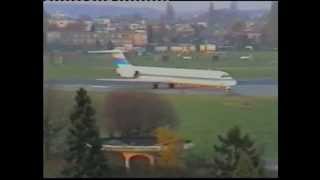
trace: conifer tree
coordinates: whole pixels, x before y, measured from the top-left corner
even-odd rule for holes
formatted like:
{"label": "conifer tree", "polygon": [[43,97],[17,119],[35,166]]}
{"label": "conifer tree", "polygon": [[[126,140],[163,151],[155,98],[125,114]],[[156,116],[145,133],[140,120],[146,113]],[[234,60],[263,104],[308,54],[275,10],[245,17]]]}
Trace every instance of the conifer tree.
{"label": "conifer tree", "polygon": [[173,21],[174,23],[175,17],[175,12],[173,6],[173,5],[168,2],[167,4],[166,11],[166,18],[167,22],[171,24]]}
{"label": "conifer tree", "polygon": [[91,105],[91,101],[85,90],[82,88],[76,92],[77,94],[75,98],[76,103],[73,111],[71,115],[70,114],[71,125],[69,129],[69,133],[67,139],[67,150],[65,154],[65,158],[67,165],[62,173],[69,177],[92,177],[94,178],[99,177],[103,177],[106,175],[108,168],[106,160],[101,149],[102,146],[100,141],[98,128],[96,126],[96,121],[94,117],[95,112]]}
{"label": "conifer tree", "polygon": [[255,177],[259,177],[259,168],[256,168],[250,158],[248,154],[240,150],[240,155],[238,163],[234,171],[232,176],[235,177],[248,178]]}
{"label": "conifer tree", "polygon": [[263,29],[262,35],[263,35],[262,39],[266,44],[275,48],[278,46],[278,2],[272,2],[270,12],[268,18],[268,20]]}
{"label": "conifer tree", "polygon": [[107,44],[107,50],[113,50],[114,49],[114,45],[112,41],[110,39]]}
{"label": "conifer tree", "polygon": [[[219,135],[218,138],[221,143],[220,147],[216,145],[214,147],[217,155],[214,159],[213,165],[214,175],[218,177],[232,177],[240,173],[240,174],[244,172],[245,176],[255,176],[263,174],[261,167],[260,155],[255,147],[254,143],[251,139],[248,134],[247,134],[242,137],[240,129],[237,125],[231,129],[227,132],[226,137]],[[250,162],[248,163],[244,162],[245,160]],[[244,163],[247,167],[243,167]]]}
{"label": "conifer tree", "polygon": [[44,118],[43,128],[44,138],[44,151],[45,159],[47,160],[51,158],[52,152],[51,148],[52,149],[54,145],[54,142],[59,135],[59,134],[63,129],[65,125],[66,124],[61,121],[57,121],[52,114],[54,113],[55,97],[56,99],[57,95],[54,90],[49,89],[51,88],[49,85],[48,87],[44,87],[44,108],[43,106]]}
{"label": "conifer tree", "polygon": [[273,47],[277,47],[278,41],[278,2],[273,2],[271,7],[270,16],[269,23],[268,21],[268,26],[270,26],[270,39],[273,46]]}
{"label": "conifer tree", "polygon": [[49,16],[45,10],[43,13],[43,45],[44,55],[46,55],[47,51],[47,39],[48,23],[48,16]]}
{"label": "conifer tree", "polygon": [[234,1],[233,0],[230,4],[230,10],[234,12],[236,12],[238,9],[238,2]]}
{"label": "conifer tree", "polygon": [[214,23],[214,17],[215,19],[214,14],[215,14],[214,11],[214,6],[213,2],[211,2],[209,7],[208,18],[208,23],[211,25],[215,24]]}

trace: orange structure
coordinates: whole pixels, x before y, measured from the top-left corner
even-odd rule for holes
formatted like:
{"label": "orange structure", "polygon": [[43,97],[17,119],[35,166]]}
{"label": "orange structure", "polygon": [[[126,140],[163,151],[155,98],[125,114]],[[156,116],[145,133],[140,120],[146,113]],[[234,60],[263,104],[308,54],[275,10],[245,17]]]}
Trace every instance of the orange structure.
{"label": "orange structure", "polygon": [[142,153],[126,152],[122,152],[122,154],[125,160],[125,167],[128,169],[130,169],[130,159],[133,157],[138,156],[142,156],[146,157],[149,161],[150,165],[153,166],[155,165],[155,157],[153,155],[146,153]]}
{"label": "orange structure", "polygon": [[[133,157],[140,156],[146,157],[148,159],[150,166],[154,166],[156,162],[156,154],[157,154],[162,151],[165,146],[157,145],[143,145],[145,146],[139,145],[111,145],[105,144],[101,147],[103,151],[115,152],[119,152],[123,157],[124,159],[125,167],[128,171],[130,168],[130,161]],[[191,143],[185,143],[183,147],[184,149],[188,149],[192,147],[194,145]]]}

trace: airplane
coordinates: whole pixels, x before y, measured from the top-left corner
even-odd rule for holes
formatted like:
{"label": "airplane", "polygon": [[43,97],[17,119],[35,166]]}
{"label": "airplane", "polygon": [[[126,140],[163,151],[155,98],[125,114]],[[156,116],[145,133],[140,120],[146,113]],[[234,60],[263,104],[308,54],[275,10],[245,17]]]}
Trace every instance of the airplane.
{"label": "airplane", "polygon": [[158,88],[160,84],[168,84],[168,88],[175,88],[176,85],[188,85],[197,86],[216,87],[221,88],[227,91],[231,89],[231,86],[234,86],[238,83],[227,73],[222,71],[206,70],[194,69],[172,68],[158,67],[140,66],[136,66],[129,63],[121,50],[117,49],[109,50],[88,51],[88,53],[102,53],[111,54],[114,61],[113,63],[116,67],[116,72],[123,79],[97,79],[100,80],[114,81],[137,82],[145,82],[152,83],[154,90]]}

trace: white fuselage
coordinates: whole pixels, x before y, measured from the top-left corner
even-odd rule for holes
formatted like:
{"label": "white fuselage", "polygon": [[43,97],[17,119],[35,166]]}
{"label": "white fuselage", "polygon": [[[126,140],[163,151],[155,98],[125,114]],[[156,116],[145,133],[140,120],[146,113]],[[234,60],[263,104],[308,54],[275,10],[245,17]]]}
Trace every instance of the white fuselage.
{"label": "white fuselage", "polygon": [[148,81],[152,81],[156,83],[161,83],[184,84],[199,85],[212,86],[221,86],[228,87],[236,85],[236,81],[230,77],[228,73],[222,71],[204,70],[191,69],[173,68],[154,67],[138,66],[129,65],[127,66],[117,68],[117,72],[121,77],[130,78],[135,78]]}

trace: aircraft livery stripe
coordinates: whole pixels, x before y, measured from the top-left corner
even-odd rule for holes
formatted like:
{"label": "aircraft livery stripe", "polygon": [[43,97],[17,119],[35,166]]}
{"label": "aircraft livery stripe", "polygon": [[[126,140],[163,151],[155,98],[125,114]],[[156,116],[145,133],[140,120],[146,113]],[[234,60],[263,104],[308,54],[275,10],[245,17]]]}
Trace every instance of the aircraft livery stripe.
{"label": "aircraft livery stripe", "polygon": [[124,59],[116,59],[115,62],[117,64],[128,64],[128,61]]}
{"label": "aircraft livery stripe", "polygon": [[145,74],[141,74],[138,76],[142,76],[155,77],[160,77],[175,78],[190,79],[194,79],[209,80],[219,80],[224,81],[229,80],[234,81],[234,79],[228,79],[214,78],[210,78],[196,77],[180,76],[165,75],[161,75]]}

